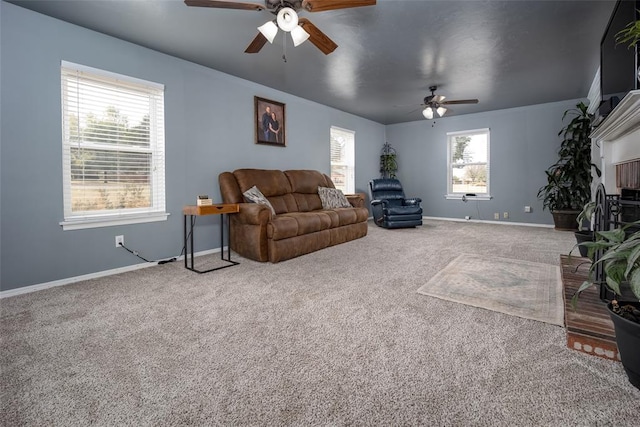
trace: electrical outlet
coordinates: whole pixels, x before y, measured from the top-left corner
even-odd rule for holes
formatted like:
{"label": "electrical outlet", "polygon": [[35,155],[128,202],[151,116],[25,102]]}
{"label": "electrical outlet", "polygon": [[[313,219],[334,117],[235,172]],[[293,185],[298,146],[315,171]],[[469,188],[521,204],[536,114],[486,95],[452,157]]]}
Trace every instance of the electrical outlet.
{"label": "electrical outlet", "polygon": [[470,220],[471,218],[471,216],[467,216],[469,215],[465,216],[465,220]]}
{"label": "electrical outlet", "polygon": [[507,212],[503,212],[503,217],[504,219],[508,219],[509,217],[509,213]]}
{"label": "electrical outlet", "polygon": [[124,236],[122,235],[117,235],[119,236],[115,236],[115,245],[116,247],[120,247],[124,245]]}
{"label": "electrical outlet", "polygon": [[531,206],[525,206],[524,208],[524,212],[527,213],[531,213]]}
{"label": "electrical outlet", "polygon": [[500,214],[496,212],[495,214],[494,212],[494,218],[495,220],[499,220],[500,218]]}

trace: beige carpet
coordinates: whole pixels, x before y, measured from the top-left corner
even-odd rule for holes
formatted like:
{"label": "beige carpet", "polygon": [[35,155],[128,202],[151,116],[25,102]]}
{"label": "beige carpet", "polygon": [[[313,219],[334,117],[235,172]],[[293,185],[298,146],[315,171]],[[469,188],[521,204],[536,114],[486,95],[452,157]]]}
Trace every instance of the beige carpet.
{"label": "beige carpet", "polygon": [[[435,426],[637,426],[640,418],[640,392],[629,383],[621,364],[568,349],[563,327],[429,297],[415,291],[462,253],[554,264],[561,253],[567,253],[575,243],[574,234],[541,228],[426,220],[423,228],[386,230],[371,224],[368,236],[277,264],[255,262],[233,255],[240,265],[206,274],[192,273],[177,262],[95,279],[0,300],[0,426]],[[218,254],[198,258],[203,267],[218,262]]]}
{"label": "beige carpet", "polygon": [[536,320],[560,326],[564,325],[563,317],[564,311],[559,266],[522,260],[494,257],[489,258],[485,255],[461,254],[417,291],[421,294],[529,319]]}

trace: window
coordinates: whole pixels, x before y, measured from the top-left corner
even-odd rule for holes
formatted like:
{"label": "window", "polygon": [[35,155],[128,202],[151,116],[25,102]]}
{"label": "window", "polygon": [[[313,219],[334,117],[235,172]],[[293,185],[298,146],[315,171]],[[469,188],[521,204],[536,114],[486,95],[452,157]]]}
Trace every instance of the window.
{"label": "window", "polygon": [[490,198],[489,183],[490,172],[489,163],[489,151],[490,132],[488,128],[476,130],[447,133],[448,149],[448,183],[447,198],[457,198],[471,194],[479,199]]}
{"label": "window", "polygon": [[335,127],[331,127],[330,138],[331,146],[330,150],[331,164],[331,178],[335,186],[346,194],[351,194],[355,192],[355,132]]}
{"label": "window", "polygon": [[63,141],[63,178],[64,220],[61,224],[65,230],[154,221],[166,220],[165,206],[164,137],[164,86],[158,84],[62,61],[61,70]]}

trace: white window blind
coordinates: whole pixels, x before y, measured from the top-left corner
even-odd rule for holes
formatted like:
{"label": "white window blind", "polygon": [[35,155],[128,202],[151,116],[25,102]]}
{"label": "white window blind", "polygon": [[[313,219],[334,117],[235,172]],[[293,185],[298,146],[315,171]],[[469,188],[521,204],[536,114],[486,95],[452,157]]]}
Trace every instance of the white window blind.
{"label": "white window blind", "polygon": [[351,194],[355,192],[355,132],[348,130],[335,127],[331,127],[330,136],[331,178],[335,186],[346,194]]}
{"label": "white window blind", "polygon": [[119,223],[166,219],[165,204],[164,105],[164,86],[162,85],[75,64],[63,62],[61,68],[63,148],[64,220],[62,225],[67,229],[109,225],[109,221]]}

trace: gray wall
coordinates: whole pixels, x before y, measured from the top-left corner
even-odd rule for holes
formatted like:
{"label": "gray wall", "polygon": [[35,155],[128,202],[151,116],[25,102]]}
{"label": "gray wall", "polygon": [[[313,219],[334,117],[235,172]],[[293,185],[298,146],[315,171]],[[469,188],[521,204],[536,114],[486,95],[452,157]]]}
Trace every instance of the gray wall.
{"label": "gray wall", "polygon": [[[124,234],[126,244],[151,260],[177,256],[182,248],[182,205],[193,204],[197,194],[207,193],[219,202],[218,173],[243,167],[290,169],[304,167],[329,173],[329,130],[332,125],[356,131],[356,190],[367,193],[368,180],[378,176],[378,156],[385,140],[398,150],[400,177],[409,196],[422,197],[425,216],[461,219],[468,214],[475,219],[493,220],[493,212],[509,212],[511,218],[499,221],[552,224],[551,216],[536,198],[537,189],[545,182],[544,170],[555,161],[563,111],[576,105],[577,100],[440,119],[435,122],[421,121],[385,126],[343,112],[63,22],[0,1],[0,93],[0,290],[8,290],[138,264],[138,259],[114,246],[114,235]],[[60,84],[60,60],[65,60],[165,84],[167,211],[172,215],[164,222],[63,232],[59,222],[63,219]],[[466,202],[446,200],[446,132],[484,128],[491,128],[491,201]],[[253,96],[286,102],[288,147],[282,148],[253,144]],[[199,218],[196,228],[196,252],[219,247],[218,217]],[[533,207],[533,213],[524,213],[525,204]]]}
{"label": "gray wall", "polygon": [[[424,214],[428,216],[463,219],[467,215],[475,219],[494,220],[494,213],[500,212],[500,221],[542,224],[553,224],[551,213],[542,210],[542,203],[536,197],[538,189],[547,182],[543,171],[557,160],[557,151],[560,142],[559,131],[563,126],[562,117],[565,110],[575,107],[578,100],[567,101],[467,115],[447,117],[431,121],[421,121],[387,126],[387,140],[397,150],[399,162],[399,177],[402,181],[408,196],[422,197]],[[494,199],[487,201],[473,201],[447,200],[443,197],[447,191],[447,157],[446,132],[490,128],[490,192]],[[532,213],[524,213],[524,206],[532,206]],[[503,219],[503,212],[509,212],[509,219]]]}
{"label": "gray wall", "polygon": [[[220,201],[217,177],[220,172],[243,167],[288,169],[307,168],[329,173],[329,132],[332,125],[356,131],[356,190],[366,192],[368,180],[378,174],[378,154],[385,140],[385,126],[352,115],[113,38],[44,16],[0,1],[1,38],[0,85],[1,90],[0,147],[0,290],[8,290],[136,264],[140,261],[125,251],[114,247],[114,236],[123,234],[127,245],[149,259],[161,259],[178,255],[182,248],[182,205],[195,203],[196,194],[209,194],[216,201]],[[165,84],[166,156],[166,195],[169,220],[162,222],[63,232],[59,222],[63,219],[60,66],[61,59],[160,83]],[[254,95],[286,103],[288,148],[254,145],[253,122]],[[219,247],[218,217],[198,218],[196,251]]]}

